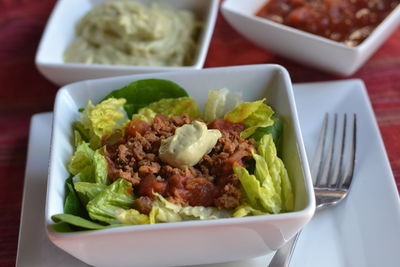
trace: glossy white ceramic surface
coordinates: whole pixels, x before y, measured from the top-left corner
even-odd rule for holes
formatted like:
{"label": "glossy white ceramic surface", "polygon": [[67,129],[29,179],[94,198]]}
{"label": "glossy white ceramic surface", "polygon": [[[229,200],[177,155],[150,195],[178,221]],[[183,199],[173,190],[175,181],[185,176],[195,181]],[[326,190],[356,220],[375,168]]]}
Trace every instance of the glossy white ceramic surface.
{"label": "glossy white ceramic surface", "polygon": [[[286,69],[276,65],[252,65],[246,66],[151,74],[136,75],[85,81],[67,85],[59,90],[55,102],[48,185],[45,217],[48,234],[52,242],[67,252],[90,265],[101,266],[142,266],[150,264],[153,266],[172,266],[210,263],[245,259],[266,254],[280,247],[312,218],[315,207],[312,184],[296,111],[291,82]],[[226,87],[233,91],[241,92],[245,101],[253,101],[266,97],[268,102],[281,117],[284,125],[282,148],[282,156],[295,190],[295,211],[283,214],[212,220],[131,226],[103,230],[74,233],[57,233],[52,230],[51,215],[63,213],[64,191],[64,181],[69,175],[66,166],[73,151],[71,123],[79,118],[79,108],[84,107],[89,99],[96,103],[114,89],[120,88],[133,81],[146,78],[156,78],[172,80],[182,86],[197,102],[201,108],[204,104],[209,90]]]}
{"label": "glossy white ceramic surface", "polygon": [[358,46],[352,47],[290,27],[255,16],[255,13],[269,0],[225,0],[221,6],[222,13],[229,23],[241,34],[261,47],[270,51],[314,68],[339,75],[347,76],[352,74],[358,70],[400,24],[400,5],[377,27],[367,39]]}
{"label": "glossy white ceramic surface", "polygon": [[[400,237],[400,204],[399,197],[382,141],[363,83],[358,80],[344,80],[339,82],[295,84],[294,90],[301,128],[309,159],[312,160],[320,125],[316,121],[322,118],[324,112],[357,112],[361,121],[359,125],[359,152],[352,190],[345,202],[333,209],[317,213],[303,230],[292,260],[292,266],[322,267],[363,266],[369,267],[382,266],[394,267],[400,265],[398,254],[398,241]],[[24,187],[17,260],[17,267],[53,267],[88,266],[55,246],[48,239],[43,225],[49,151],[52,122],[52,113],[42,113],[32,117]],[[266,267],[272,254],[245,260],[205,265],[200,267]]]}
{"label": "glossy white ceramic surface", "polygon": [[179,0],[133,0],[144,3],[161,2],[172,7],[179,9],[191,10],[196,16],[200,20],[205,24],[200,35],[198,52],[192,66],[172,67],[127,66],[118,65],[83,64],[73,63],[64,63],[62,57],[64,52],[67,47],[75,38],[75,26],[81,17],[96,5],[110,0],[58,0],[47,23],[36,54],[35,63],[40,72],[48,79],[57,85],[61,85],[82,80],[131,74],[173,71],[188,69],[199,69],[203,67],[214,28],[218,10],[218,0],[187,0],[183,1]]}

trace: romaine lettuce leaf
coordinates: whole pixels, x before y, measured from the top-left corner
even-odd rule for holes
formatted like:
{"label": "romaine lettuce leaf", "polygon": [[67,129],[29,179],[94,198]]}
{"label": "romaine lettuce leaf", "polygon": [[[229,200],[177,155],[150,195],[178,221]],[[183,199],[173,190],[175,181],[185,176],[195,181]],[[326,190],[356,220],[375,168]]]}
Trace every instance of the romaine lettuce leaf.
{"label": "romaine lettuce leaf", "polygon": [[106,160],[99,150],[93,151],[95,150],[91,149],[88,143],[82,142],[77,148],[68,165],[68,171],[73,175],[74,175],[73,179],[74,183],[79,182],[85,182],[96,183],[106,185],[110,182],[108,182],[107,173],[108,173]]}
{"label": "romaine lettuce leaf", "polygon": [[[201,118],[202,116],[200,111],[197,105],[195,100],[189,97],[182,97],[178,98],[173,98],[163,99],[150,104],[145,108],[149,108],[157,114],[162,114],[168,117],[176,116],[179,115],[188,114],[190,118],[194,119],[195,118]],[[139,114],[141,113],[139,110]]]}
{"label": "romaine lettuce leaf", "polygon": [[152,209],[149,215],[149,220],[150,224],[160,223],[169,222],[175,222],[182,221],[182,219],[180,215],[167,208],[158,206],[157,205],[152,208]]}
{"label": "romaine lettuce leaf", "polygon": [[235,210],[232,216],[233,217],[237,218],[239,217],[243,217],[253,215],[267,215],[271,213],[269,213],[264,211],[260,211],[260,210],[254,208],[248,204],[244,204],[239,206],[235,209]]}
{"label": "romaine lettuce leaf", "polygon": [[122,209],[116,209],[115,213],[117,220],[123,224],[131,225],[148,224],[150,223],[149,218],[149,216],[142,214],[138,211],[134,209],[130,209],[126,210]]}
{"label": "romaine lettuce leaf", "polygon": [[269,106],[263,103],[265,99],[260,100],[252,102],[246,102],[242,103],[237,106],[231,111],[225,114],[224,118],[229,121],[237,123],[239,122],[243,123],[247,128],[240,134],[242,138],[247,138],[251,136],[259,127],[266,127],[271,126],[274,122],[272,116],[274,113],[273,109]]}
{"label": "romaine lettuce leaf", "polygon": [[253,134],[259,127],[267,127],[273,125],[274,121],[272,120],[272,116],[274,112],[271,107],[265,104],[261,104],[258,109],[247,117],[243,122],[246,127],[247,127],[245,130],[241,132],[240,136],[243,138],[247,138]]}
{"label": "romaine lettuce leaf", "polygon": [[286,211],[293,211],[294,209],[294,195],[291,183],[286,169],[283,162],[279,158],[280,169],[280,173],[282,185],[282,200],[284,204],[283,209]]}
{"label": "romaine lettuce leaf", "polygon": [[78,132],[80,131],[74,130],[73,131],[74,142],[73,142],[75,150],[80,144],[82,144],[84,141],[80,133]]}
{"label": "romaine lettuce leaf", "polygon": [[95,151],[93,158],[94,170],[95,178],[95,182],[98,184],[106,185],[109,184],[107,162],[103,154],[101,154],[99,149]]}
{"label": "romaine lettuce leaf", "polygon": [[275,204],[272,198],[272,195],[269,189],[261,185],[259,180],[257,179],[255,175],[249,174],[249,172],[243,167],[238,166],[234,166],[233,169],[236,175],[238,176],[245,194],[246,199],[248,203],[252,208],[266,212],[275,213],[280,213],[280,207]]}
{"label": "romaine lettuce leaf", "polygon": [[76,175],[72,177],[72,179],[74,183],[79,182],[87,182],[94,183],[95,181],[94,170],[93,165],[92,165],[85,167],[83,170]]}
{"label": "romaine lettuce leaf", "polygon": [[140,119],[145,121],[151,123],[156,114],[162,114],[169,117],[180,115],[188,114],[190,118],[194,119],[195,118],[201,118],[201,113],[194,99],[187,97],[182,97],[178,98],[174,98],[164,99],[152,103],[145,107],[140,109],[137,114],[133,114],[132,119]]}
{"label": "romaine lettuce leaf", "polygon": [[91,219],[111,224],[118,222],[116,215],[116,211],[120,208],[125,209],[129,209],[132,207],[134,199],[132,191],[132,184],[124,179],[118,179],[110,185],[103,191],[98,194],[88,203],[86,207],[88,212]]}
{"label": "romaine lettuce leaf", "polygon": [[187,207],[182,207],[182,208],[179,213],[183,216],[185,220],[199,220],[224,218],[228,218],[232,216],[232,211],[225,209],[219,209],[214,207],[194,206],[185,206]]}
{"label": "romaine lettuce leaf", "polygon": [[232,110],[229,112],[225,114],[224,119],[228,120],[235,123],[241,123],[253,113],[262,105],[265,100],[266,99],[264,99],[252,102],[244,102],[238,105]]}
{"label": "romaine lettuce leaf", "polygon": [[99,184],[86,182],[76,182],[73,184],[75,189],[78,194],[80,201],[81,199],[82,204],[86,206],[87,203],[91,200],[96,197],[96,195],[103,191],[107,188],[107,186],[103,184]]}
{"label": "romaine lettuce leaf", "polygon": [[91,149],[88,143],[83,142],[77,147],[75,152],[71,159],[71,160],[67,167],[69,172],[73,175],[76,175],[81,172],[85,169],[89,168],[93,165],[94,151],[95,150]]}
{"label": "romaine lettuce leaf", "polygon": [[281,210],[282,204],[281,197],[280,195],[275,189],[274,183],[271,176],[269,172],[268,165],[264,157],[260,155],[253,152],[252,155],[256,163],[255,169],[255,173],[254,173],[256,177],[260,182],[261,186],[265,189],[268,195],[268,197],[271,202],[267,202],[271,204],[270,209],[274,212],[272,213],[277,213]]}
{"label": "romaine lettuce leaf", "polygon": [[204,117],[205,121],[210,122],[218,118],[222,118],[225,114],[233,109],[237,105],[242,102],[242,98],[240,94],[230,91],[226,88],[223,88],[219,90],[210,90],[205,105]]}
{"label": "romaine lettuce leaf", "polygon": [[152,208],[150,213],[149,215],[150,223],[152,224],[160,222],[175,222],[180,221],[183,219],[182,218],[179,214],[181,207],[172,203],[168,201],[159,194],[158,193],[154,193],[154,194],[157,198],[152,204]]}
{"label": "romaine lettuce leaf", "polygon": [[156,113],[151,109],[147,107],[146,107],[139,109],[138,113],[132,115],[132,120],[133,120],[137,119],[142,120],[150,124],[152,123],[153,119],[156,115],[158,113]]}
{"label": "romaine lettuce leaf", "polygon": [[227,210],[221,209],[221,210],[213,207],[193,206],[182,207],[174,204],[170,202],[155,192],[157,199],[153,202],[153,206],[149,216],[150,218],[150,223],[167,222],[174,222],[184,220],[197,220],[225,218],[231,217],[232,212]]}
{"label": "romaine lettuce leaf", "polygon": [[291,183],[288,176],[287,171],[281,159],[277,155],[276,148],[271,134],[267,134],[262,137],[258,144],[257,150],[260,155],[266,160],[268,167],[269,173],[270,173],[275,190],[281,197],[282,201],[282,210],[287,211],[292,211],[294,207],[294,197],[292,188]]}
{"label": "romaine lettuce leaf", "polygon": [[126,122],[128,118],[125,111],[124,112],[123,106],[127,100],[123,99],[110,98],[103,101],[96,105],[93,105],[91,101],[89,100],[86,107],[81,115],[80,121],[84,127],[84,128],[88,130],[90,138],[90,143],[92,148],[98,148],[100,145],[100,138],[106,134],[111,134],[113,130],[119,128]]}
{"label": "romaine lettuce leaf", "polygon": [[239,166],[234,166],[233,168],[236,175],[238,176],[245,194],[246,201],[248,206],[244,206],[236,210],[234,216],[244,216],[247,214],[260,212],[277,213],[284,211],[292,211],[294,207],[294,197],[290,181],[285,167],[281,159],[277,156],[274,142],[270,133],[262,137],[258,144],[257,153],[253,151],[252,155],[255,162],[254,174],[250,174],[247,169]]}

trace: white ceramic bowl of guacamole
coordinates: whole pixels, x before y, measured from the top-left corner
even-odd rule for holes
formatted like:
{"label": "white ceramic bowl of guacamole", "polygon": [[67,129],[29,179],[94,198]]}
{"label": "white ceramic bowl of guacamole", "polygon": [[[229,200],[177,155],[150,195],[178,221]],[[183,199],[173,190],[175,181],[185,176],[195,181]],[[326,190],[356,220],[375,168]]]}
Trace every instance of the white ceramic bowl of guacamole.
{"label": "white ceramic bowl of guacamole", "polygon": [[[180,1],[176,0],[129,0],[117,10],[115,1],[103,0],[59,0],[56,5],[49,19],[38,48],[35,60],[36,66],[45,77],[57,85],[61,85],[82,80],[120,75],[173,71],[188,69],[199,69],[203,67],[216,20],[219,0],[205,0],[201,1],[191,0]],[[105,4],[110,5],[104,10],[86,17],[85,22],[78,26],[81,19],[90,12]],[[197,31],[196,38],[188,41],[189,36]],[[117,17],[104,16],[118,12]],[[202,24],[201,28],[194,25]],[[68,50],[72,44],[73,48]]]}
{"label": "white ceramic bowl of guacamole", "polygon": [[[267,254],[279,248],[306,224],[311,218],[315,209],[315,203],[311,178],[299,125],[292,87],[289,75],[283,67],[275,65],[252,65],[243,66],[174,72],[132,75],[84,81],[67,85],[59,90],[55,103],[45,216],[46,228],[50,240],[58,247],[89,265],[98,266],[176,266],[202,264],[241,260]],[[65,180],[70,176],[67,167],[74,149],[71,126],[80,116],[79,108],[84,107],[90,98],[93,103],[97,103],[112,91],[123,87],[129,83],[144,79],[162,79],[174,82],[186,90],[189,95],[196,101],[199,107],[204,107],[209,91],[224,88],[241,93],[244,101],[254,101],[266,98],[266,103],[272,107],[282,120],[283,128],[281,138],[280,157],[285,165],[293,187],[294,199],[294,210],[284,213],[234,218],[225,218],[137,225],[88,231],[70,232],[59,232],[51,216],[64,212],[65,188]]]}

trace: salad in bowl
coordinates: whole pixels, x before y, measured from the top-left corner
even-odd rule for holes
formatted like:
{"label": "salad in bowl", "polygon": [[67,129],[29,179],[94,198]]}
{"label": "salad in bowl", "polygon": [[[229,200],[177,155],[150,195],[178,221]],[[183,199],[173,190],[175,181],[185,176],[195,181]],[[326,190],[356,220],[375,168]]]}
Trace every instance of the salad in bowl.
{"label": "salad in bowl", "polygon": [[53,222],[68,226],[72,231],[109,228],[121,226],[237,217],[284,213],[294,211],[294,196],[291,180],[279,153],[282,125],[279,115],[267,104],[265,98],[246,102],[239,93],[223,88],[209,91],[203,109],[178,83],[165,79],[140,79],[111,92],[96,104],[89,100],[84,108],[80,108],[80,116],[71,124],[74,152],[66,166],[70,176],[66,181],[64,213],[52,215]]}
{"label": "salad in bowl", "polygon": [[54,108],[45,212],[45,226],[50,241],[59,248],[87,264],[93,266],[183,266],[242,260],[267,254],[279,248],[310,220],[315,210],[312,182],[296,109],[295,100],[289,74],[283,67],[276,65],[249,65],[186,71],[132,75],[81,81],[64,86],[57,93]]}

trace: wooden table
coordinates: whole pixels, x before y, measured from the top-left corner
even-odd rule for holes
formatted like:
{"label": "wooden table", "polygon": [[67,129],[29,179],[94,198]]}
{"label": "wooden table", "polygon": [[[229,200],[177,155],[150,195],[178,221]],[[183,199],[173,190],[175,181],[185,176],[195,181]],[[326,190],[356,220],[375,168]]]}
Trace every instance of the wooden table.
{"label": "wooden table", "polygon": [[[38,43],[49,15],[56,0],[0,0],[0,184],[0,266],[14,266],[16,257],[21,204],[26,157],[29,126],[31,116],[36,113],[52,110],[54,98],[57,88],[40,75],[34,65],[34,58]],[[365,82],[388,154],[398,188],[400,184],[400,28],[394,33],[367,63],[355,74],[349,78],[360,78]],[[294,82],[302,82],[335,80],[343,78],[330,75],[301,65],[259,48],[247,41],[231,28],[219,13],[219,15],[206,63],[206,67],[212,67],[264,63],[274,63],[286,66]]]}

